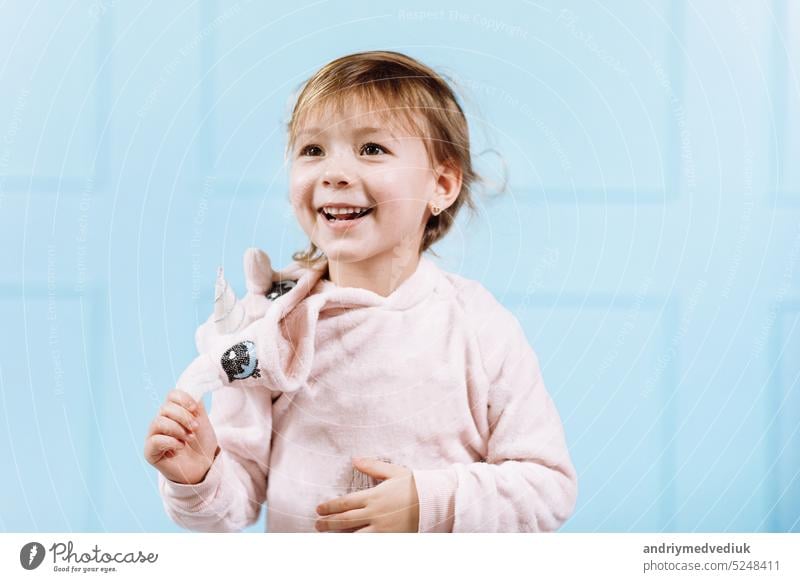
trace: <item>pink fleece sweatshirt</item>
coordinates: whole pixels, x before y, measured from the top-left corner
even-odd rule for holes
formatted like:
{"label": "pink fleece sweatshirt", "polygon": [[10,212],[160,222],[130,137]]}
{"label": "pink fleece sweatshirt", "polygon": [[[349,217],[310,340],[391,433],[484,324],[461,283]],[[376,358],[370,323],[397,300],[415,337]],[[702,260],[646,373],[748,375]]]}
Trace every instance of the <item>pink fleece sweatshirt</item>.
{"label": "pink fleece sweatshirt", "polygon": [[212,354],[205,360],[219,367],[219,355],[239,340],[253,341],[258,351],[258,373],[240,381],[220,372],[223,386],[213,393],[209,416],[222,448],[202,483],[191,485],[173,483],[159,474],[159,487],[167,513],[179,526],[200,532],[237,531],[258,521],[261,505],[266,502],[268,532],[315,532],[316,505],[353,491],[352,456],[377,457],[412,469],[419,496],[419,532],[528,532],[557,530],[574,511],[578,480],[566,446],[561,419],[544,385],[538,361],[517,319],[479,283],[444,271],[423,255],[415,272],[386,298],[365,289],[340,287],[321,277],[325,268],[303,270],[297,287],[273,302],[267,302],[247,328],[235,337],[210,338],[208,322],[197,331],[198,350]]}

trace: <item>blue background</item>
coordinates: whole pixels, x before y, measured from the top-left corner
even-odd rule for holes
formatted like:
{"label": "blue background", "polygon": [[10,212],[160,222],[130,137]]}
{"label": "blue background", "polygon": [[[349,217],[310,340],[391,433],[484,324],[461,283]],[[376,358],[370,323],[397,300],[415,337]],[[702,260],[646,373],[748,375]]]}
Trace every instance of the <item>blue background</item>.
{"label": "blue background", "polygon": [[[193,330],[210,312],[216,266],[222,265],[241,294],[241,255],[246,246],[262,246],[280,267],[306,242],[288,207],[283,151],[290,99],[301,83],[326,61],[351,52],[378,48],[404,51],[454,78],[468,113],[478,167],[491,180],[500,181],[504,161],[510,178],[505,196],[479,198],[479,216],[464,216],[437,249],[442,267],[483,282],[522,322],[562,416],[580,483],[578,506],[563,532],[800,531],[800,329],[800,2],[437,2],[292,2],[279,6],[253,2],[130,2],[101,0],[55,3],[5,2],[0,9],[0,470],[0,531],[178,531],[160,506],[155,471],[141,456],[147,426],[194,351]],[[263,531],[263,519],[248,531]]]}

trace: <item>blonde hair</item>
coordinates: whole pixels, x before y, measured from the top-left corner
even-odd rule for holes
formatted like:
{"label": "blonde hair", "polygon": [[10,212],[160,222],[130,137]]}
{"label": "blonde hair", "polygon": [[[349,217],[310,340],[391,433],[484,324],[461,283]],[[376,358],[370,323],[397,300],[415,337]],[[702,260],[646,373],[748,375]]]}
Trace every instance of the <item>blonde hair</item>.
{"label": "blonde hair", "polygon": [[[474,184],[482,179],[473,168],[467,120],[449,84],[436,72],[407,55],[390,51],[370,51],[343,56],[327,64],[306,81],[296,100],[288,125],[287,152],[293,148],[298,132],[310,111],[319,106],[331,106],[336,113],[343,113],[351,102],[369,103],[372,111],[390,122],[400,121],[424,140],[431,166],[447,162],[461,169],[462,177],[461,189],[453,204],[437,216],[431,215],[426,223],[419,251],[421,255],[450,230],[461,207],[467,205],[473,213],[477,210],[472,196]],[[307,265],[321,262],[326,256],[310,241],[309,249],[292,254],[294,260]]]}

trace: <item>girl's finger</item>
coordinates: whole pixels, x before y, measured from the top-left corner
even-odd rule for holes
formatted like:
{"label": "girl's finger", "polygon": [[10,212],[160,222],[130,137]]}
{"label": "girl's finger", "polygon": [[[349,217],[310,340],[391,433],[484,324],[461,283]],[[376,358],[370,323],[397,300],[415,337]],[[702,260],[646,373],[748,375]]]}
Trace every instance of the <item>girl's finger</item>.
{"label": "girl's finger", "polygon": [[185,443],[181,442],[180,440],[170,436],[157,434],[150,437],[150,442],[155,451],[159,452],[172,451],[178,450],[184,447]]}
{"label": "girl's finger", "polygon": [[369,525],[370,520],[365,511],[359,509],[350,511],[325,517],[320,517],[316,522],[316,527],[318,531],[336,531],[357,528]]}
{"label": "girl's finger", "polygon": [[185,440],[193,433],[185,429],[182,425],[168,417],[163,416],[159,416],[154,420],[153,434],[162,434],[174,437],[179,440]]}
{"label": "girl's finger", "polygon": [[161,415],[171,419],[180,424],[184,428],[189,431],[193,431],[197,429],[199,425],[191,413],[182,406],[173,402],[166,402],[161,408],[160,413]]}
{"label": "girl's finger", "polygon": [[347,511],[358,509],[366,507],[368,501],[373,494],[372,489],[366,489],[324,502],[317,506],[317,513],[320,515],[329,515],[343,513]]}
{"label": "girl's finger", "polygon": [[352,533],[376,533],[376,529],[372,526],[370,525],[356,530]]}
{"label": "girl's finger", "polygon": [[193,414],[196,414],[198,410],[198,405],[192,396],[182,390],[174,389],[167,394],[167,401],[173,402],[182,406],[188,410]]}

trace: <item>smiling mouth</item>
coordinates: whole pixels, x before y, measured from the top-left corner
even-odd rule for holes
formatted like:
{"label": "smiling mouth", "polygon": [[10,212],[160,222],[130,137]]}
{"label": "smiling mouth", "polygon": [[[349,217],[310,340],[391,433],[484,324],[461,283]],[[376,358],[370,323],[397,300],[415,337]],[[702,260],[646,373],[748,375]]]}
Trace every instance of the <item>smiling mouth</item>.
{"label": "smiling mouth", "polygon": [[375,208],[369,208],[356,213],[340,214],[333,215],[326,212],[321,207],[317,212],[330,222],[336,222],[352,220],[365,216],[371,213]]}

